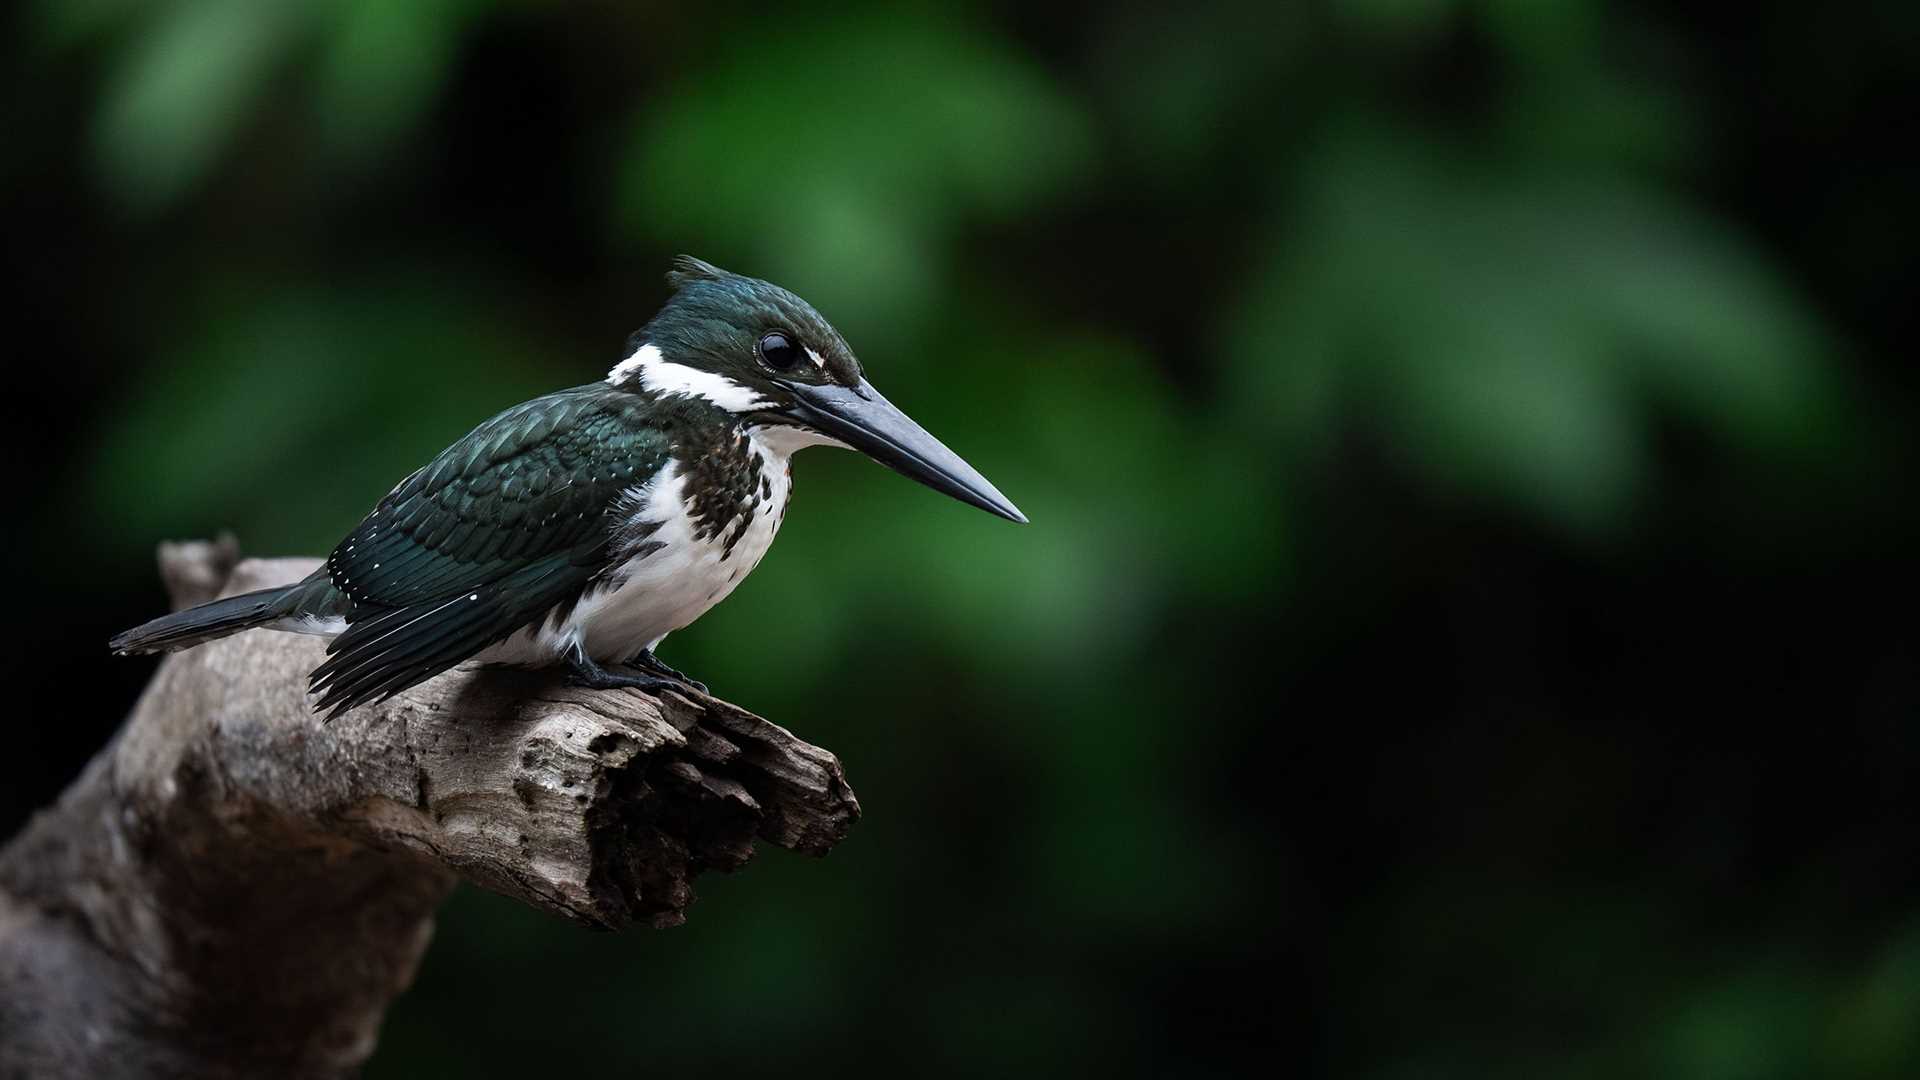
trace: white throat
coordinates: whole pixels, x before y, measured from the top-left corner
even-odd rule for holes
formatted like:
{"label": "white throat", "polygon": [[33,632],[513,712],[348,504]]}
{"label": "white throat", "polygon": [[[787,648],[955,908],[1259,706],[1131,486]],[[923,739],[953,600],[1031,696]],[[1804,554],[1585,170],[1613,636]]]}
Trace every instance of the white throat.
{"label": "white throat", "polygon": [[660,395],[681,395],[703,399],[718,407],[734,413],[750,412],[764,403],[762,396],[753,388],[741,385],[722,375],[666,360],[657,345],[648,342],[611,369],[606,379],[607,383],[617,385],[636,377],[641,387]]}

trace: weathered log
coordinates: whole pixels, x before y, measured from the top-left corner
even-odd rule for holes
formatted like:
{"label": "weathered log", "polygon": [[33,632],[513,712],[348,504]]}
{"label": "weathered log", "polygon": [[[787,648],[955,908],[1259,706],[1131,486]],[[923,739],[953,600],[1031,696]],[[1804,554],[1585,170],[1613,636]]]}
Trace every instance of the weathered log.
{"label": "weathered log", "polygon": [[[329,1076],[351,1073],[371,1055],[384,1009],[410,983],[432,932],[434,910],[462,878],[589,927],[668,926],[682,921],[699,871],[736,869],[750,858],[756,839],[818,855],[844,837],[860,810],[834,756],[751,714],[709,696],[578,690],[551,673],[459,668],[388,701],[322,724],[305,698],[305,676],[323,657],[324,642],[312,637],[255,631],[167,657],[120,731],[61,797],[0,851],[0,1076]],[[238,563],[230,542],[164,547],[161,568],[177,605],[294,580],[318,564],[302,558]]]}

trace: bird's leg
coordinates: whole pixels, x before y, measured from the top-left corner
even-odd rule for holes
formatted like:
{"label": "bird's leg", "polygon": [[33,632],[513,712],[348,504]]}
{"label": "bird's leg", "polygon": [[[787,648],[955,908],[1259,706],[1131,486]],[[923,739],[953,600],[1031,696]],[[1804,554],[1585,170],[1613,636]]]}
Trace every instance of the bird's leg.
{"label": "bird's leg", "polygon": [[592,689],[635,688],[650,691],[674,691],[685,692],[688,688],[685,681],[656,674],[639,672],[634,673],[610,671],[597,664],[581,650],[576,648],[568,652],[569,678],[570,683]]}
{"label": "bird's leg", "polygon": [[709,695],[708,687],[703,683],[687,676],[658,658],[652,649],[648,649],[628,661],[629,665],[634,666],[680,683],[697,691],[703,695]]}

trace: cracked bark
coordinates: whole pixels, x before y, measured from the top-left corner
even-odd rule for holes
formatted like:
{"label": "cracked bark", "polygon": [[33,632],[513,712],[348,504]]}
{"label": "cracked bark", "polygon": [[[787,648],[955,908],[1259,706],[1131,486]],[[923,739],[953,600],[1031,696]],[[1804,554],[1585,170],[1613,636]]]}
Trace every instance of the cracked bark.
{"label": "cracked bark", "polygon": [[[744,865],[757,839],[809,854],[825,854],[856,821],[860,808],[834,756],[743,710],[713,698],[567,688],[554,673],[459,668],[380,705],[359,708],[324,726],[307,707],[304,680],[325,649],[318,638],[256,631],[166,657],[123,727],[57,801],[0,850],[0,1076],[332,1076],[353,1073],[371,1054],[385,1008],[410,982],[431,936],[434,910],[462,878],[589,927],[670,926],[683,920],[695,874]],[[161,567],[176,606],[298,579],[317,559],[237,561],[232,541],[162,546]]]}

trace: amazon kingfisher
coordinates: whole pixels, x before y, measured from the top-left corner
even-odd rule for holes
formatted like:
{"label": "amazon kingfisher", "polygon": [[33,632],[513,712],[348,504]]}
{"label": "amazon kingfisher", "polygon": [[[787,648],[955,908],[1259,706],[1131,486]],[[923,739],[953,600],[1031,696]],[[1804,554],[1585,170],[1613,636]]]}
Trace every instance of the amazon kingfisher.
{"label": "amazon kingfisher", "polygon": [[853,449],[936,490],[1017,523],[1026,517],[984,477],[884,398],[869,382],[843,337],[809,304],[783,288],[683,256],[667,277],[673,293],[603,381],[560,391],[514,406],[487,420],[393,487],[305,581],[204,603],[127,630],[109,643],[120,654],[173,651],[255,627],[328,636],[327,657],[310,675],[309,690],[328,719],[365,702],[386,699],[467,660],[530,667],[565,664],[573,680],[590,688],[705,689],[654,655],[660,642],[722,601],[761,560],[779,529],[791,495],[791,455],[817,444]]}

